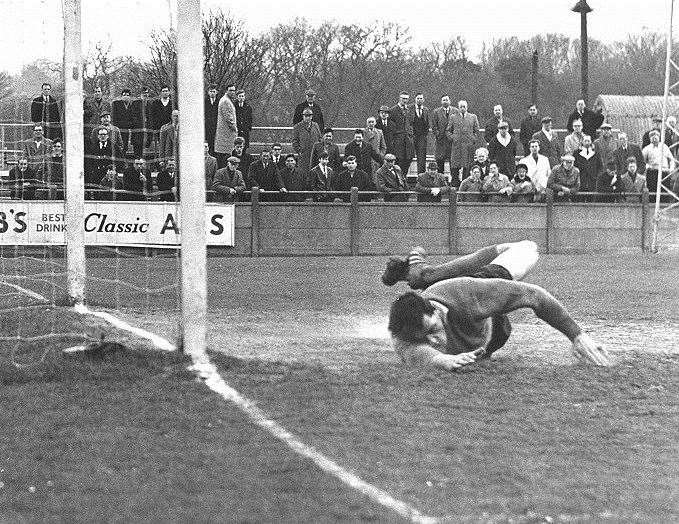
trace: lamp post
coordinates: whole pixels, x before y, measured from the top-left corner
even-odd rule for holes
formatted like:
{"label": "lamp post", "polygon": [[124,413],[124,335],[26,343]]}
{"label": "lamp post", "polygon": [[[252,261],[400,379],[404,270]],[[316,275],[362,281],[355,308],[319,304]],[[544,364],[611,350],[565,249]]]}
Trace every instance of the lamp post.
{"label": "lamp post", "polygon": [[574,12],[580,13],[581,21],[581,35],[580,39],[581,47],[581,97],[588,105],[588,51],[587,28],[587,14],[594,10],[588,5],[587,0],[579,0],[572,10]]}

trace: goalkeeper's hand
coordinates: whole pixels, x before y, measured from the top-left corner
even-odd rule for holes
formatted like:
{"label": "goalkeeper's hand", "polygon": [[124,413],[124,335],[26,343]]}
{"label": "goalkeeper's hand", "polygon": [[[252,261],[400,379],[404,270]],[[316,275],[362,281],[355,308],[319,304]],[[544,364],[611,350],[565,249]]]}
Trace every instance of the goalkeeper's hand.
{"label": "goalkeeper's hand", "polygon": [[588,335],[584,333],[580,333],[573,341],[572,349],[575,355],[580,359],[584,359],[598,366],[610,366],[610,361],[608,353],[600,344],[596,342]]}
{"label": "goalkeeper's hand", "polygon": [[477,351],[467,352],[454,355],[441,353],[441,354],[435,356],[432,361],[435,366],[446,370],[451,371],[461,368],[476,361],[478,356],[484,354],[478,350]]}

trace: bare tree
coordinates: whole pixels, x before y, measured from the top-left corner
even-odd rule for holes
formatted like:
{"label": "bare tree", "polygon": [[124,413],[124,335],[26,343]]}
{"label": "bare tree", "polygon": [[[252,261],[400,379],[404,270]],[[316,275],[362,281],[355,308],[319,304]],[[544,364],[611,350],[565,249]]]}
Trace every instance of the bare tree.
{"label": "bare tree", "polygon": [[11,76],[5,72],[0,72],[0,102],[1,102],[9,98],[13,93],[13,80]]}
{"label": "bare tree", "polygon": [[[411,46],[408,28],[395,23],[353,24],[323,23],[315,27],[303,18],[275,26],[261,36],[250,36],[242,21],[218,9],[207,14],[202,23],[204,50],[204,81],[224,90],[229,83],[245,90],[256,111],[256,122],[261,125],[290,125],[294,108],[308,87],[314,88],[329,124],[342,127],[360,124],[381,105],[395,103],[400,90],[423,91],[430,105],[437,104],[439,95],[446,93],[454,99],[466,98],[474,112],[484,119],[491,114],[493,105],[502,102],[506,113],[518,121],[530,97],[531,55],[537,50],[539,57],[539,92],[541,113],[552,115],[557,125],[571,107],[579,92],[579,42],[564,35],[543,34],[522,40],[516,37],[494,40],[484,45],[479,61],[471,61],[465,40],[459,36],[416,49]],[[662,86],[664,42],[662,35],[647,31],[611,45],[590,40],[590,82],[593,93],[657,94]],[[149,42],[150,59],[142,60],[111,56],[111,45],[99,42],[85,60],[85,84],[90,90],[96,82],[110,92],[126,86],[137,92],[144,85],[156,94],[162,85],[176,86],[177,65],[175,32],[152,32]],[[38,92],[40,83],[51,80],[58,92],[61,81],[60,65],[43,62],[28,66],[13,83],[14,91],[24,96]],[[3,95],[3,80],[0,76],[0,101]]]}
{"label": "bare tree", "polygon": [[151,57],[149,61],[136,64],[136,66],[130,71],[130,75],[138,86],[148,87],[152,93],[159,93],[162,86],[167,85],[174,88],[177,84],[177,64],[176,41],[176,33],[172,30],[168,31],[154,31],[151,35],[151,42],[149,46]]}
{"label": "bare tree", "polygon": [[83,86],[86,91],[91,93],[97,86],[101,87],[103,92],[113,96],[119,92],[120,88],[125,86],[132,58],[128,57],[112,56],[111,52],[112,42],[104,42],[100,41],[95,44],[93,49],[85,55],[83,66]]}

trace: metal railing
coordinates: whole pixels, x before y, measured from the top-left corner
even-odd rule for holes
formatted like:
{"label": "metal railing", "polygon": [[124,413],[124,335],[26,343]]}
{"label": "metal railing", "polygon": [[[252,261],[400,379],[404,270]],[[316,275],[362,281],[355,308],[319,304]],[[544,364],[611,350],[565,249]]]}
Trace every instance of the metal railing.
{"label": "metal railing", "polygon": [[[550,190],[532,202],[516,199],[528,195],[524,194],[505,195],[494,191],[460,191],[450,186],[446,191],[440,194],[441,198],[433,201],[447,201],[454,197],[459,202],[487,202],[488,197],[503,196],[503,201],[493,200],[492,204],[503,203],[529,203],[542,204],[550,197],[554,202],[589,203],[609,203],[640,202],[644,193],[654,200],[655,193],[647,192],[619,192],[613,193],[591,192],[578,192],[566,198],[555,197]],[[349,200],[354,191],[289,191],[263,190],[257,186],[250,190],[240,191],[228,202],[252,202],[255,197],[260,201],[279,202],[340,202]],[[114,187],[90,184],[85,184],[86,200],[119,201],[179,201],[179,196],[170,190],[161,190],[135,191]],[[18,183],[8,181],[0,184],[0,200],[63,200],[65,187],[59,184],[47,184],[37,181],[25,181]],[[431,194],[415,191],[395,191],[387,193],[376,191],[359,191],[353,187],[360,201],[389,202],[422,202],[432,203]],[[206,189],[206,201],[211,202],[225,201],[217,191]]]}
{"label": "metal railing", "polygon": [[[5,170],[7,165],[13,165],[17,157],[22,153],[22,149],[18,147],[21,141],[31,138],[34,122],[0,122],[0,170]],[[293,128],[289,126],[258,126],[252,128],[250,146],[250,152],[256,157],[262,149],[276,142],[281,143],[287,152],[292,152],[291,135]],[[364,127],[362,125],[355,127],[333,127],[336,142],[342,152],[347,143],[352,140],[355,129]],[[429,140],[427,154],[433,159],[435,145],[434,140]],[[561,137],[568,132],[564,129],[553,129]],[[145,150],[150,155],[158,155],[155,147]],[[148,132],[158,133],[158,130],[147,129]],[[485,130],[481,128],[478,135],[482,136]],[[519,129],[514,129],[515,133],[518,137]],[[149,158],[154,162],[158,158]]]}

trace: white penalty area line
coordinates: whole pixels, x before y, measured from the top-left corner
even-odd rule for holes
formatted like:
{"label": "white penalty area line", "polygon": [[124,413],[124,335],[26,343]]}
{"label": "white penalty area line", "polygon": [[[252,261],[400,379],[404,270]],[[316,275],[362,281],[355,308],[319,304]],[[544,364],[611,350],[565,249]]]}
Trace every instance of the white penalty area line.
{"label": "white penalty area line", "polygon": [[[434,524],[440,520],[420,513],[416,508],[405,502],[398,500],[385,491],[365,481],[358,476],[343,468],[311,446],[304,443],[296,436],[268,417],[264,411],[257,407],[255,403],[227,384],[209,358],[205,350],[195,354],[189,353],[193,363],[189,369],[202,379],[209,388],[242,411],[251,421],[285,444],[294,452],[312,461],[323,471],[332,475],[349,487],[412,522],[419,524]],[[109,313],[94,311],[83,305],[75,305],[72,310],[83,315],[91,315],[102,319],[119,329],[123,330],[150,341],[159,349],[166,351],[176,350],[176,346],[169,341],[148,331],[133,326]],[[27,289],[2,281],[0,284],[5,284],[37,300],[49,302],[46,297]]]}
{"label": "white penalty area line", "polygon": [[24,288],[18,285],[14,284],[5,281],[1,281],[0,285],[9,287],[14,289],[34,299],[44,302],[48,303],[50,302],[47,298],[42,295],[32,291]]}
{"label": "white penalty area line", "polygon": [[121,330],[126,331],[140,338],[146,339],[159,349],[165,351],[176,351],[176,346],[166,339],[141,328],[136,327],[109,313],[91,310],[86,305],[78,304],[73,307],[74,311],[83,315],[90,315],[104,320],[115,327]]}
{"label": "white penalty area line", "polygon": [[225,382],[205,352],[201,352],[196,355],[191,355],[194,364],[190,369],[199,375],[210,389],[217,393],[226,400],[234,404],[247,415],[254,424],[264,429],[276,438],[282,441],[296,453],[311,460],[322,470],[336,477],[346,485],[364,495],[383,506],[416,523],[426,524],[438,522],[436,518],[421,514],[416,508],[393,497],[388,493],[365,481],[356,475],[346,470],[311,446],[304,444],[299,438],[271,419],[252,401],[243,396]]}

